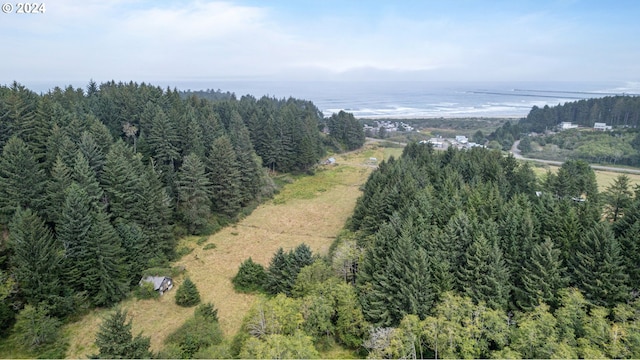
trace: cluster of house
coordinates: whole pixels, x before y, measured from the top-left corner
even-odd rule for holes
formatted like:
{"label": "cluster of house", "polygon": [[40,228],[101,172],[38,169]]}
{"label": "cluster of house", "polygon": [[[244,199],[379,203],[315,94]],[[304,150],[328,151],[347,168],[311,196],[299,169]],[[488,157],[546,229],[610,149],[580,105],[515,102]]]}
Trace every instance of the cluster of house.
{"label": "cluster of house", "polygon": [[[597,122],[595,123],[594,124],[593,129],[597,131],[607,131],[612,129],[612,126],[607,125],[606,123]],[[578,125],[571,122],[561,122],[559,126],[560,131],[565,130],[566,130],[578,128]]]}
{"label": "cluster of house", "polygon": [[468,137],[461,135],[459,135],[454,138],[446,138],[438,137],[420,141],[421,144],[425,144],[429,143],[435,148],[445,149],[450,146],[454,146],[460,149],[469,149],[475,147],[484,147],[484,145],[478,144],[474,142],[469,141]]}
{"label": "cluster of house", "polygon": [[415,128],[403,122],[399,122],[389,121],[379,120],[381,121],[375,121],[375,126],[371,126],[366,124],[363,126],[365,131],[369,130],[373,134],[377,134],[380,129],[384,127],[387,132],[404,131],[411,132],[415,130]]}

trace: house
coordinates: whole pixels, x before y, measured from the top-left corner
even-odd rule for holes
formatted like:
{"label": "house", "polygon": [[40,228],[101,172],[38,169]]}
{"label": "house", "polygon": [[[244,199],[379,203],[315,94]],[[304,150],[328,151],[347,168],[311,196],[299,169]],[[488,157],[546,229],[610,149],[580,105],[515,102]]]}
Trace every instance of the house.
{"label": "house", "polygon": [[561,122],[560,125],[559,124],[561,130],[566,130],[571,129],[578,128],[578,126],[577,124],[573,124],[570,122]]}
{"label": "house", "polygon": [[324,164],[327,165],[332,165],[336,164],[336,159],[333,157],[331,157],[326,160],[325,160]]}
{"label": "house", "polygon": [[154,290],[159,292],[160,295],[163,295],[163,293],[170,290],[173,286],[173,282],[171,278],[164,276],[148,276],[141,279],[140,284],[141,285],[146,282],[154,284]]}
{"label": "house", "polygon": [[[444,147],[444,143],[441,139],[437,138],[432,138],[426,141],[423,140],[425,144],[426,143],[430,143],[435,148],[442,148]],[[422,144],[422,141],[421,142]]]}
{"label": "house", "polygon": [[605,123],[601,123],[597,122],[595,123],[594,124],[594,130],[599,131],[604,131],[611,130],[613,126],[609,126]]}
{"label": "house", "polygon": [[455,137],[455,139],[458,143],[462,144],[466,144],[468,142],[468,138],[467,137],[462,135],[459,135]]}

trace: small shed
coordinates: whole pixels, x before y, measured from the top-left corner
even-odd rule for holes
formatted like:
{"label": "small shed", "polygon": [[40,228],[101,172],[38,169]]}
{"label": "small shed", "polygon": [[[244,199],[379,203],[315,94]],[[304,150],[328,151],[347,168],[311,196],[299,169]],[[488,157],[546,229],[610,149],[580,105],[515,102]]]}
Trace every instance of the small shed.
{"label": "small shed", "polygon": [[326,165],[332,165],[336,164],[336,159],[333,157],[331,157],[327,159],[324,163]]}
{"label": "small shed", "polygon": [[154,290],[159,292],[160,296],[164,294],[164,292],[169,291],[173,286],[173,282],[170,277],[162,276],[148,276],[141,279],[140,285],[147,282],[153,284]]}

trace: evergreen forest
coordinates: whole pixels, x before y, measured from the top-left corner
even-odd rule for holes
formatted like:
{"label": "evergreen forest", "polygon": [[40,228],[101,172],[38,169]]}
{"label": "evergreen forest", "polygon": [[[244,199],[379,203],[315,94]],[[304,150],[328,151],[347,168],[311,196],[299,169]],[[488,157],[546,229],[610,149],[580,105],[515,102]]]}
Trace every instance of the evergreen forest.
{"label": "evergreen forest", "polygon": [[94,307],[110,307],[125,298],[149,269],[164,269],[177,255],[176,240],[190,234],[209,234],[249,213],[259,203],[277,191],[270,173],[278,172],[309,173],[328,150],[341,151],[360,147],[365,142],[362,126],[352,115],[342,112],[325,120],[311,101],[244,96],[238,100],[233,93],[211,99],[145,84],[108,82],[100,84],[91,81],[86,88],[55,88],[44,94],[38,94],[17,83],[0,87],[0,325],[0,335],[15,334],[26,348],[45,349],[35,353],[47,357],[59,357],[61,352],[47,352],[47,346],[55,346],[61,324]]}
{"label": "evergreen forest", "polygon": [[[86,89],[58,88],[39,95],[16,83],[0,88],[0,301],[0,334],[31,350],[34,357],[65,357],[63,325],[96,308],[112,308],[97,330],[95,358],[320,358],[337,347],[356,357],[389,358],[640,358],[640,243],[640,188],[630,188],[628,177],[621,175],[605,191],[599,192],[594,171],[584,160],[567,160],[558,171],[538,179],[528,164],[489,148],[435,150],[429,144],[409,143],[400,156],[382,161],[369,175],[352,215],[326,255],[315,253],[305,244],[276,251],[267,267],[246,258],[231,281],[236,292],[258,294],[237,333],[224,338],[215,306],[202,298],[196,282],[187,277],[174,292],[177,305],[195,309],[179,328],[167,336],[159,353],[150,352],[150,337],[132,334],[132,317],[117,305],[134,291],[142,298],[158,296],[137,283],[150,270],[167,268],[180,255],[176,240],[190,234],[207,235],[242,218],[278,190],[272,175],[285,172],[312,175],[318,162],[328,153],[359,149],[365,142],[363,126],[352,114],[341,112],[325,119],[310,100],[257,98],[216,91],[186,92],[134,83],[89,83]],[[517,135],[517,126],[503,125],[502,134]]]}
{"label": "evergreen forest", "polygon": [[629,189],[628,178],[621,174],[607,190],[599,194],[594,171],[584,161],[568,161],[555,173],[549,173],[540,181],[529,166],[497,151],[482,149],[435,151],[429,144],[409,144],[399,159],[390,158],[369,176],[351,219],[325,259],[311,254],[302,246],[288,253],[280,249],[265,268],[246,259],[233,281],[238,291],[258,291],[265,295],[246,317],[241,331],[234,339],[229,352],[241,358],[318,357],[318,352],[334,342],[370,358],[635,358],[640,356],[640,301],[637,297],[640,281],[637,269],[640,209],[640,189]]}

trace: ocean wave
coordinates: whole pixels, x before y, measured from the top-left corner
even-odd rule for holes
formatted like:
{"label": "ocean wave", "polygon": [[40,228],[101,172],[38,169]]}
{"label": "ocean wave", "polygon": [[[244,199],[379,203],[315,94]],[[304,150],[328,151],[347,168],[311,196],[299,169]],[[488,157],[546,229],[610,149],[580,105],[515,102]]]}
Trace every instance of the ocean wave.
{"label": "ocean wave", "polygon": [[405,118],[438,118],[442,117],[449,118],[478,117],[502,117],[517,118],[526,116],[530,110],[532,106],[527,106],[519,105],[515,106],[503,104],[483,104],[476,106],[433,106],[421,108],[417,107],[372,108],[356,108],[347,109],[337,108],[327,109],[323,111],[324,116],[329,116],[342,110],[351,113],[357,118],[367,119],[384,118],[400,119]]}

